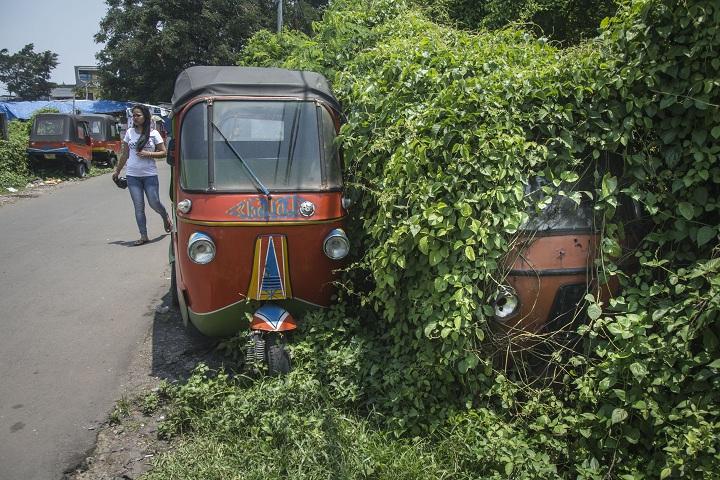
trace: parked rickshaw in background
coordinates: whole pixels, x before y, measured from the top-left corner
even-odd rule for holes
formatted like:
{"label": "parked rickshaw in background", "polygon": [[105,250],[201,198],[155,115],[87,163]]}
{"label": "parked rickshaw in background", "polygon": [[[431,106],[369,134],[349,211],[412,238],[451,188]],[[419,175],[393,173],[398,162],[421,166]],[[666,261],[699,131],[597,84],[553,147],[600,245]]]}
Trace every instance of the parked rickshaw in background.
{"label": "parked rickshaw in background", "polygon": [[286,338],[309,308],[330,306],[334,292],[335,273],[349,252],[349,242],[342,227],[347,205],[343,198],[341,160],[335,140],[339,128],[340,108],[325,78],[317,73],[279,69],[197,66],[185,70],[177,77],[173,99],[173,138],[170,143],[168,160],[173,166],[172,196],[176,222],[170,257],[173,289],[184,321],[208,336],[226,336],[249,328],[251,345],[247,358],[266,362],[271,372],[286,372],[291,366],[285,346]]}
{"label": "parked rickshaw in background", "polygon": [[32,125],[27,152],[32,164],[44,164],[62,166],[66,167],[79,177],[84,177],[91,167],[92,151],[92,141],[89,131],[88,122],[82,119],[79,115],[54,113],[44,113],[36,116]]}
{"label": "parked rickshaw in background", "polygon": [[151,120],[152,128],[156,129],[161,136],[163,142],[167,144],[168,133],[165,125],[164,121],[161,116],[157,115],[152,115]]}
{"label": "parked rickshaw in background", "polygon": [[[505,262],[507,274],[497,293],[495,301],[495,320],[500,332],[511,340],[507,348],[527,362],[530,356],[543,353],[529,347],[536,345],[550,345],[548,352],[558,348],[571,348],[579,339],[577,328],[587,322],[587,294],[606,304],[613,294],[617,293],[618,282],[616,277],[599,278],[596,262],[601,256],[600,224],[595,215],[594,203],[587,197],[578,203],[567,196],[557,195],[548,199],[542,192],[544,181],[540,176],[529,181],[526,193],[537,200],[544,198],[549,201],[541,213],[531,208],[529,220],[523,225]],[[626,225],[627,236],[624,247],[633,248],[640,240],[644,229],[639,204],[622,195],[617,214]],[[624,269],[630,266],[617,251],[615,257],[605,260],[620,263]],[[567,193],[577,190],[591,190],[590,186],[567,186]]]}
{"label": "parked rickshaw in background", "polygon": [[92,160],[97,163],[101,163],[113,167],[116,165],[121,153],[121,141],[118,120],[111,115],[95,114],[84,114],[79,117],[87,122],[92,141]]}

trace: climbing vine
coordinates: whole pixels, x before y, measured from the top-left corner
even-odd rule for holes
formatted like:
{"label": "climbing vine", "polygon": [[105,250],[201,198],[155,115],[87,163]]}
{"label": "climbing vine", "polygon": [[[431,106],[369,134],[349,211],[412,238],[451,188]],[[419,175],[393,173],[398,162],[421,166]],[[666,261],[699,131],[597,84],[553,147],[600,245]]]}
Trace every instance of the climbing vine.
{"label": "climbing vine", "polygon": [[[465,429],[469,436],[505,431],[498,448],[522,448],[534,462],[550,463],[553,469],[530,475],[600,478],[710,477],[720,468],[717,390],[720,386],[720,284],[718,251],[720,163],[720,9],[714,1],[640,0],[620,2],[618,15],[604,21],[599,38],[564,50],[518,28],[470,33],[434,23],[409,3],[380,0],[358,4],[348,1],[333,2],[312,37],[293,33],[255,35],[244,52],[242,63],[313,69],[329,76],[347,114],[341,137],[348,176],[348,193],[355,201],[350,225],[356,259],[344,276],[343,306],[315,318],[303,347],[312,350],[312,339],[326,334],[323,348],[340,350],[353,345],[352,379],[337,370],[327,379],[353,386],[338,391],[338,398],[380,413],[396,434]],[[597,266],[600,278],[612,278],[620,285],[610,300],[588,296],[587,321],[577,332],[583,338],[582,348],[552,352],[550,359],[557,367],[549,385],[496,366],[490,320],[494,295],[503,278],[503,260],[535,205],[524,191],[530,177],[544,176],[553,196],[582,177],[592,179],[583,197],[593,202],[603,236]],[[634,206],[639,225],[628,224],[619,213],[625,201]],[[518,459],[510,456],[495,468],[511,475]],[[340,325],[344,335],[330,335]],[[472,462],[468,453],[457,461]]]}

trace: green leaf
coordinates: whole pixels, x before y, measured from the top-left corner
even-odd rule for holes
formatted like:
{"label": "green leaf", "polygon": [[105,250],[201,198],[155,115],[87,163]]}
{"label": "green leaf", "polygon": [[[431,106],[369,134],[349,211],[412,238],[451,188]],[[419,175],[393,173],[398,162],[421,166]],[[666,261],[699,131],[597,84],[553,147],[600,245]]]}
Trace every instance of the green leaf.
{"label": "green leaf", "polygon": [[465,256],[466,256],[468,260],[473,261],[476,259],[475,254],[473,247],[469,245],[465,247]]}
{"label": "green leaf", "polygon": [[628,418],[628,414],[626,410],[622,408],[615,408],[612,413],[611,419],[612,425],[622,422]]}
{"label": "green leaf", "polygon": [[647,368],[642,364],[638,362],[635,362],[630,365],[630,369],[632,373],[637,380],[641,380],[647,376],[648,372]]}
{"label": "green leaf", "polygon": [[667,467],[663,469],[660,474],[660,480],[662,480],[670,476],[672,472],[672,469],[668,467]]}
{"label": "green leaf", "polygon": [[697,242],[698,246],[703,246],[716,236],[716,229],[712,227],[707,226],[703,226],[698,230],[697,235]]}
{"label": "green leaf", "polygon": [[602,308],[596,303],[594,303],[590,305],[589,304],[587,312],[588,316],[591,320],[595,320],[600,317],[602,313]]}
{"label": "green leaf", "polygon": [[678,206],[678,207],[680,214],[688,220],[692,220],[694,216],[694,209],[693,205],[687,202],[680,202]]}
{"label": "green leaf", "polygon": [[418,246],[419,250],[425,255],[428,255],[429,250],[428,237],[424,237],[420,239]]}
{"label": "green leaf", "polygon": [[662,99],[660,103],[660,109],[664,109],[670,106],[676,102],[676,96],[669,94],[662,98]]}
{"label": "green leaf", "polygon": [[715,369],[720,369],[720,359],[717,359],[712,362],[708,364],[708,367]]}
{"label": "green leaf", "polygon": [[720,138],[720,125],[716,126],[711,130],[711,135],[716,139]]}
{"label": "green leaf", "polygon": [[707,138],[707,130],[703,129],[697,129],[693,131],[692,137],[694,142],[700,146],[703,146]]}
{"label": "green leaf", "polygon": [[433,321],[427,324],[424,329],[424,333],[426,337],[430,337],[430,336],[434,330],[437,324],[437,323]]}
{"label": "green leaf", "polygon": [[431,267],[432,266],[434,266],[440,263],[441,263],[444,258],[444,252],[440,249],[436,250],[434,250],[430,252],[429,259]]}
{"label": "green leaf", "polygon": [[617,178],[608,174],[603,177],[602,184],[602,191],[603,197],[607,197],[614,193],[617,187]]}

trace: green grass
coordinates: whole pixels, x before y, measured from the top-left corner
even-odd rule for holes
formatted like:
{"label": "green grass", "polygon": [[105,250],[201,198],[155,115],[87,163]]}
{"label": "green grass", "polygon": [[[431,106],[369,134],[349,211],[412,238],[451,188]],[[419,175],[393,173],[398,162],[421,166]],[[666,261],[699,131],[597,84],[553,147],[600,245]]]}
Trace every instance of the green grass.
{"label": "green grass", "polygon": [[[505,478],[550,479],[558,477],[558,453],[563,451],[564,441],[536,435],[532,438],[524,431],[525,425],[508,423],[502,416],[481,408],[459,414],[437,431],[418,437],[398,437],[388,426],[387,419],[376,413],[360,410],[348,396],[338,395],[337,385],[327,380],[329,358],[307,363],[300,354],[300,362],[290,374],[279,378],[235,376],[222,372],[213,372],[201,365],[185,384],[165,386],[156,397],[164,403],[166,419],[159,427],[160,437],[173,438],[177,442],[172,450],[156,459],[154,468],[144,476],[143,480],[222,479],[380,479],[395,480]],[[345,353],[336,349],[329,357],[342,357]],[[352,376],[352,372],[347,370],[335,377]]]}
{"label": "green grass", "polygon": [[431,447],[427,440],[397,439],[377,426],[367,417],[346,412],[334,406],[327,396],[327,390],[306,372],[294,372],[286,377],[236,381],[223,374],[209,378],[194,377],[172,394],[173,402],[164,430],[167,435],[183,432],[182,439],[173,451],[159,458],[154,469],[143,478],[147,480],[174,479],[362,479],[369,478],[403,480],[454,478],[473,478],[457,474],[453,465],[446,464]]}

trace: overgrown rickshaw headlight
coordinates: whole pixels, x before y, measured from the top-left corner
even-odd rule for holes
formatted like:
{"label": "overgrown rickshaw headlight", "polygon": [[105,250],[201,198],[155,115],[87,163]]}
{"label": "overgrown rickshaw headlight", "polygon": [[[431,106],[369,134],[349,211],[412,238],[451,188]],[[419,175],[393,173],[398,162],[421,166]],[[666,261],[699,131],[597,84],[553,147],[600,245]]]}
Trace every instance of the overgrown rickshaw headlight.
{"label": "overgrown rickshaw headlight", "polygon": [[520,305],[519,299],[514,289],[508,286],[501,286],[499,289],[494,302],[494,315],[497,320],[504,321],[517,313]]}
{"label": "overgrown rickshaw headlight", "polygon": [[349,241],[345,233],[342,229],[334,229],[325,239],[323,243],[323,249],[325,254],[330,258],[334,260],[340,260],[348,255],[350,246]]}
{"label": "overgrown rickshaw headlight", "polygon": [[210,262],[215,258],[216,248],[213,241],[209,236],[201,232],[195,232],[190,237],[188,244],[188,255],[191,260],[192,261],[197,264],[206,264]]}

